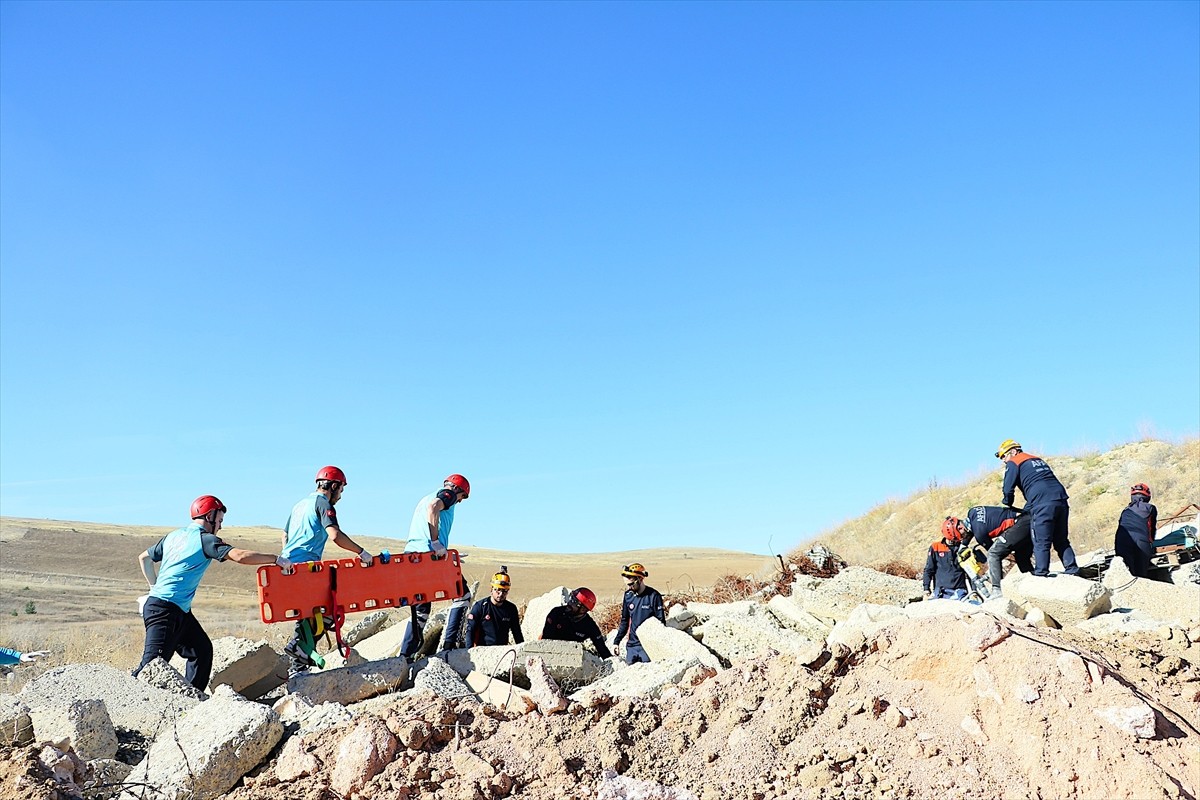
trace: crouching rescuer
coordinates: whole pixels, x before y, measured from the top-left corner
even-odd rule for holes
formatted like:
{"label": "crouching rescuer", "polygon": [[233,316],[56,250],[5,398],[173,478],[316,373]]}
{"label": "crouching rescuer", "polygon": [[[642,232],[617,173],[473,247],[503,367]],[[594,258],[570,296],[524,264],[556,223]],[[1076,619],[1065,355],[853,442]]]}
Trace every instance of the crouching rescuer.
{"label": "crouching rescuer", "polygon": [[547,615],[541,636],[542,640],[556,640],[582,642],[590,639],[598,656],[609,659],[611,653],[597,624],[590,615],[596,604],[596,595],[586,587],[581,587],[572,591],[566,603],[551,610]]}
{"label": "crouching rescuer", "polygon": [[[947,517],[942,526],[942,538],[930,546],[923,574],[923,588],[925,598],[962,600],[966,598],[968,591],[967,576],[958,563],[958,552],[962,542],[962,534],[958,518]],[[934,588],[931,595],[931,583]]]}

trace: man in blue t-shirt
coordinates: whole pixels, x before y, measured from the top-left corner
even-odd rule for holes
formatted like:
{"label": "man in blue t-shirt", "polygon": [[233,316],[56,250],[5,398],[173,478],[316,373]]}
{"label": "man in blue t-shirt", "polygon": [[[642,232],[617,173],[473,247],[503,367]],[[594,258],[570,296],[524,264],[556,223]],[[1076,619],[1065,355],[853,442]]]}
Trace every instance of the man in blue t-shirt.
{"label": "man in blue t-shirt", "polygon": [[[418,503],[414,511],[404,553],[433,553],[434,557],[444,557],[448,549],[450,531],[453,525],[456,506],[470,496],[470,483],[462,474],[452,474],[445,479],[441,490],[424,496]],[[427,602],[410,605],[411,621],[402,643],[401,653],[411,661],[422,646],[425,626],[428,621],[432,604]],[[454,600],[449,611],[440,649],[445,650],[458,648],[464,619],[473,597],[468,589],[463,596]]]}
{"label": "man in blue t-shirt", "polygon": [[[137,675],[150,661],[160,657],[168,661],[175,652],[187,660],[186,680],[197,689],[204,692],[210,678],[213,656],[212,642],[191,611],[192,602],[201,579],[213,560],[251,565],[276,564],[288,569],[292,564],[285,557],[231,547],[218,537],[227,509],[216,496],[206,495],[196,499],[191,506],[192,524],[168,534],[139,556],[139,566],[151,588],[142,610],[146,634],[143,656],[133,675]],[[156,576],[153,564],[160,564]]]}
{"label": "man in blue t-shirt", "polygon": [[[283,536],[283,556],[293,563],[308,563],[322,560],[325,545],[330,540],[343,549],[357,554],[363,566],[370,566],[374,557],[344,533],[339,526],[335,506],[342,496],[347,484],[345,473],[337,466],[326,466],[317,472],[315,491],[295,504],[285,526]],[[297,621],[293,637],[284,648],[290,660],[289,676],[304,672],[315,663],[310,647],[315,647],[314,635],[319,636],[319,629],[310,617]]]}

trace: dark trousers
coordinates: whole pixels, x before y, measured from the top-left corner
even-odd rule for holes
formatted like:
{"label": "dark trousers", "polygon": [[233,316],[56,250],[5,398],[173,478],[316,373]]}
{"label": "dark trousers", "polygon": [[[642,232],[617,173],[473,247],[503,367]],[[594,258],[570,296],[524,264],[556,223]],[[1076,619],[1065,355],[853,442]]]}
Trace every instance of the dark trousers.
{"label": "dark trousers", "polygon": [[626,644],[625,651],[625,660],[627,664],[640,663],[648,663],[652,660],[648,656],[643,648],[638,644]]}
{"label": "dark trousers", "polygon": [[402,655],[411,660],[421,648],[424,642],[424,629],[428,622],[431,611],[432,603],[419,603],[410,606],[411,617],[410,626],[404,638],[401,651]]}
{"label": "dark trousers", "polygon": [[210,639],[198,621],[191,612],[186,612],[173,603],[154,597],[149,597],[144,605],[143,618],[146,631],[144,650],[141,662],[133,674],[137,675],[145,666],[156,658],[162,658],[168,662],[175,653],[187,660],[185,679],[200,692],[206,689],[211,675],[213,660],[213,647]]}
{"label": "dark trousers", "polygon": [[1021,515],[1014,524],[992,542],[988,552],[989,579],[994,590],[1001,587],[1002,562],[1011,552],[1021,573],[1033,572],[1031,559],[1033,551],[1031,536],[1031,518],[1027,515]]}
{"label": "dark trousers", "polygon": [[1065,574],[1073,575],[1078,573],[1078,568],[1073,550],[1068,537],[1069,506],[1065,500],[1043,504],[1031,509],[1034,556],[1034,575],[1045,576],[1049,574],[1050,549],[1052,544],[1062,563]]}

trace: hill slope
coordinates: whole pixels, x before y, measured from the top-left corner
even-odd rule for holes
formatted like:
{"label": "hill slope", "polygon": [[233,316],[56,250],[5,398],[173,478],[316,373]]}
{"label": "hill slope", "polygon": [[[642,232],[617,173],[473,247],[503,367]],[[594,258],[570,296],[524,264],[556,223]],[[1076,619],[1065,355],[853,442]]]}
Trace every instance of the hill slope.
{"label": "hill slope", "polygon": [[[1077,554],[1111,546],[1118,517],[1128,502],[1128,487],[1140,481],[1151,485],[1161,518],[1169,515],[1188,503],[1200,502],[1200,439],[1189,439],[1177,445],[1161,441],[1143,441],[1121,445],[1107,452],[1071,456],[1043,454],[1071,496],[1070,532],[1072,544]],[[818,540],[850,562],[869,566],[899,560],[921,569],[929,543],[939,538],[940,524],[947,515],[960,516],[974,505],[999,505],[1004,471],[996,469],[974,480],[957,486],[933,485],[902,500],[887,502],[804,543],[795,553],[802,553]],[[1017,506],[1023,500],[1017,491]]]}

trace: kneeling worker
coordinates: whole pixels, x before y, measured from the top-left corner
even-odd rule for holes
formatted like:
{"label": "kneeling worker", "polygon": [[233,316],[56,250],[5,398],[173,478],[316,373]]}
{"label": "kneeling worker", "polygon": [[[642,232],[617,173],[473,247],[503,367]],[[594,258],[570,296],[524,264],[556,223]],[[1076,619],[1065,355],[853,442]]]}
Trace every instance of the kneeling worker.
{"label": "kneeling worker", "polygon": [[925,598],[931,598],[931,583],[934,587],[932,595],[933,599],[965,599],[968,593],[966,575],[958,564],[958,551],[962,541],[962,535],[957,517],[947,517],[942,524],[942,538],[930,546],[923,574],[923,586]]}
{"label": "kneeling worker", "polygon": [[572,591],[566,604],[552,609],[546,617],[541,639],[583,642],[588,639],[592,642],[597,654],[602,658],[609,658],[611,654],[597,624],[591,617],[589,612],[596,606],[596,596],[592,591],[584,586]]}
{"label": "kneeling worker", "polygon": [[963,523],[976,542],[987,550],[989,578],[992,598],[1001,594],[1002,562],[1011,553],[1021,573],[1033,572],[1033,545],[1031,533],[1032,517],[1011,507],[999,506],[978,506],[970,508]]}
{"label": "kneeling worker", "polygon": [[508,645],[510,632],[515,643],[522,643],[523,639],[517,607],[506,599],[510,589],[510,579],[503,567],[501,572],[494,574],[491,585],[491,592],[489,596],[480,600],[473,605],[467,617],[466,642],[468,647],[483,645],[487,646]]}

